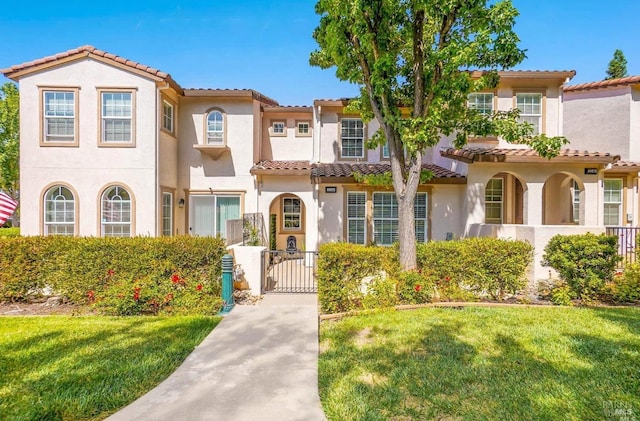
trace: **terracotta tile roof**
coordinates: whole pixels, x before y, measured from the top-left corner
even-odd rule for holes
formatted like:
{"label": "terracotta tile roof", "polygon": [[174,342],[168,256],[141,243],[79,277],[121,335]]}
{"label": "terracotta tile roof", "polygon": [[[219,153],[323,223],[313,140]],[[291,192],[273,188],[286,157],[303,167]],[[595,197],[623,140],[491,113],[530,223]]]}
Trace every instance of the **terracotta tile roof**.
{"label": "terracotta tile roof", "polygon": [[[352,178],[354,173],[359,173],[363,175],[371,175],[382,174],[391,171],[390,164],[384,163],[319,163],[313,165],[312,177],[325,178]],[[423,164],[422,169],[432,171],[435,176],[433,182],[448,180],[451,182],[458,182],[462,183],[466,182],[466,177],[460,174],[432,164]]]}
{"label": "terracotta tile roof", "polygon": [[279,106],[266,106],[262,108],[266,112],[313,112],[313,106],[297,105],[281,105]]}
{"label": "terracotta tile roof", "polygon": [[210,88],[184,88],[184,95],[193,97],[216,96],[241,97],[250,97],[271,106],[279,106],[279,103],[275,100],[253,89],[232,89]]}
{"label": "terracotta tile roof", "polygon": [[607,153],[593,152],[565,149],[560,151],[559,155],[550,161],[548,159],[540,157],[534,150],[530,149],[500,148],[476,148],[470,147],[459,149],[450,147],[441,149],[440,152],[441,156],[452,159],[468,163],[477,162],[583,162],[591,162],[612,163],[619,160],[620,156]]}
{"label": "terracotta tile roof", "polygon": [[626,161],[618,161],[614,163],[613,163],[612,167],[640,167],[640,162]]}
{"label": "terracotta tile roof", "polygon": [[[501,71],[497,71],[500,77],[511,78],[535,78],[558,79],[563,79],[572,78],[576,75],[576,70],[505,70]],[[470,70],[469,72],[472,77],[479,77],[487,71],[483,70]]]}
{"label": "terracotta tile roof", "polygon": [[300,175],[311,174],[312,164],[308,161],[288,161],[268,160],[264,160],[257,163],[251,168],[250,173],[253,175],[259,174],[290,175]]}
{"label": "terracotta tile roof", "polygon": [[598,81],[567,86],[563,88],[564,92],[573,92],[593,90],[615,87],[633,85],[640,84],[640,75],[636,75],[638,76],[633,76],[622,78]]}
{"label": "terracotta tile roof", "polygon": [[139,70],[157,78],[165,80],[173,84],[179,88],[179,85],[171,78],[170,74],[151,67],[122,57],[96,48],[90,45],[86,45],[77,48],[28,62],[12,66],[12,67],[0,70],[0,72],[9,78],[16,73],[38,68],[40,66],[53,63],[67,59],[76,57],[88,56],[92,55],[110,60],[133,69]]}
{"label": "terracotta tile roof", "polygon": [[629,173],[635,173],[640,172],[640,162],[626,161],[618,161],[614,163],[609,167],[605,170],[608,172]]}

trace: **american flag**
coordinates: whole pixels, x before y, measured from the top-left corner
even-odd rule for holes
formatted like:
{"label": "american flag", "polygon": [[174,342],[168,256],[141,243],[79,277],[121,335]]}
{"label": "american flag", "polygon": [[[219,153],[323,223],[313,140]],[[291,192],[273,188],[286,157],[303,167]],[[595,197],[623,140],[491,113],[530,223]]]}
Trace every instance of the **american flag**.
{"label": "american flag", "polygon": [[6,221],[14,212],[18,204],[18,202],[13,199],[7,194],[1,191],[0,192],[0,226],[2,226]]}

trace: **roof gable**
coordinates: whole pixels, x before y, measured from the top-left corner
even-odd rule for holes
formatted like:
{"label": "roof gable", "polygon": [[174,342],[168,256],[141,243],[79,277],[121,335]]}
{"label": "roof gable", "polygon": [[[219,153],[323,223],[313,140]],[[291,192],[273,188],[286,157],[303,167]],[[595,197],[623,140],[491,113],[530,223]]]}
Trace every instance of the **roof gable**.
{"label": "roof gable", "polygon": [[5,69],[0,70],[5,76],[15,81],[19,80],[21,77],[53,67],[79,60],[90,58],[129,71],[158,82],[164,81],[173,87],[177,92],[182,93],[182,88],[172,78],[170,74],[151,67],[96,48],[90,45],[80,47],[50,56],[16,65]]}

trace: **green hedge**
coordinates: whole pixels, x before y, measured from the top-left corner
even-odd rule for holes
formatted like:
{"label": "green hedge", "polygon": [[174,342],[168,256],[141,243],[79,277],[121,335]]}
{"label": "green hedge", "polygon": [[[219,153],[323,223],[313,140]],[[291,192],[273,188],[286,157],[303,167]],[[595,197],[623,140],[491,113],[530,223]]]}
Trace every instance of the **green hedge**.
{"label": "green hedge", "polygon": [[318,290],[322,312],[330,313],[403,304],[422,303],[432,301],[474,301],[486,296],[499,301],[507,294],[514,294],[521,291],[527,284],[526,271],[533,258],[533,247],[525,242],[486,238],[472,238],[463,240],[417,244],[418,271],[402,272],[399,268],[397,247],[362,246],[343,243],[331,243],[320,246],[318,266]]}
{"label": "green hedge", "polygon": [[20,228],[18,227],[14,227],[10,228],[0,228],[0,238],[5,237],[19,237],[20,235]]}
{"label": "green hedge", "polygon": [[617,236],[597,235],[589,233],[581,235],[557,235],[551,238],[545,249],[542,265],[553,267],[559,274],[561,279],[565,281],[574,295],[584,300],[591,300],[598,297],[602,291],[606,282],[612,279],[616,267],[621,258],[618,254],[617,241]]}
{"label": "green hedge", "polygon": [[30,295],[47,287],[76,304],[94,303],[99,307],[116,314],[135,314],[149,312],[190,312],[192,308],[205,307],[212,311],[219,305],[220,293],[221,258],[227,251],[223,240],[205,237],[178,236],[157,238],[144,237],[128,238],[106,238],[34,237],[0,238],[0,273],[4,274],[0,281],[0,301],[26,301]]}

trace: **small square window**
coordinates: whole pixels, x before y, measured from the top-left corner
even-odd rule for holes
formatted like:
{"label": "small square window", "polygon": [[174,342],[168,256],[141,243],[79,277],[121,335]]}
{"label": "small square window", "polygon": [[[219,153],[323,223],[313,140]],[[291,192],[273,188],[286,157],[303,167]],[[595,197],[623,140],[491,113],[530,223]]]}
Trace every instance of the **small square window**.
{"label": "small square window", "polygon": [[286,126],[284,122],[273,122],[272,127],[272,134],[277,135],[284,135],[286,134],[285,130]]}
{"label": "small square window", "polygon": [[298,121],[300,122],[296,122],[296,135],[299,136],[311,136],[311,126],[309,121]]}

